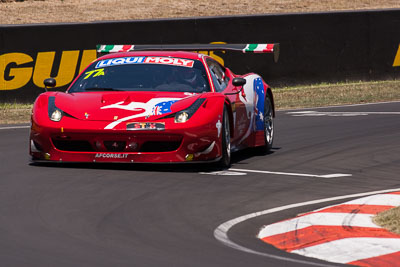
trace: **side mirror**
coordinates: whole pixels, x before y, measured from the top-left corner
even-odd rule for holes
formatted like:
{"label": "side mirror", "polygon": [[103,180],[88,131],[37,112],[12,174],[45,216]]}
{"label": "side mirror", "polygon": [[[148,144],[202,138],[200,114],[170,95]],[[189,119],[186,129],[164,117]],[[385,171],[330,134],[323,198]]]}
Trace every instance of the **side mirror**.
{"label": "side mirror", "polygon": [[238,77],[234,78],[233,77],[232,84],[236,87],[240,87],[239,90],[236,88],[232,88],[236,91],[232,93],[225,93],[225,95],[233,95],[238,94],[243,91],[243,85],[246,84],[246,79]]}
{"label": "side mirror", "polygon": [[47,92],[47,88],[50,87],[52,88],[56,86],[56,80],[53,78],[48,78],[44,80],[45,89]]}
{"label": "side mirror", "polygon": [[237,77],[232,80],[232,84],[237,87],[240,86],[244,86],[242,85],[246,84],[246,79]]}

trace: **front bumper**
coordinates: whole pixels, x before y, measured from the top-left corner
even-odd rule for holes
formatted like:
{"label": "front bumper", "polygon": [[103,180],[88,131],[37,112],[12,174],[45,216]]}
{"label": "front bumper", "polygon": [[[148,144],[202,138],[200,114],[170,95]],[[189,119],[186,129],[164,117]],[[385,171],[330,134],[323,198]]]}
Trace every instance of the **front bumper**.
{"label": "front bumper", "polygon": [[221,157],[221,148],[219,132],[216,126],[218,121],[202,123],[193,120],[186,123],[178,124],[171,119],[165,121],[165,129],[161,131],[153,130],[137,130],[133,131],[125,129],[104,129],[109,122],[89,121],[82,121],[67,117],[64,122],[50,122],[42,126],[33,120],[30,136],[30,154],[33,160],[57,162],[109,162],[132,163],[170,163],[214,161]]}

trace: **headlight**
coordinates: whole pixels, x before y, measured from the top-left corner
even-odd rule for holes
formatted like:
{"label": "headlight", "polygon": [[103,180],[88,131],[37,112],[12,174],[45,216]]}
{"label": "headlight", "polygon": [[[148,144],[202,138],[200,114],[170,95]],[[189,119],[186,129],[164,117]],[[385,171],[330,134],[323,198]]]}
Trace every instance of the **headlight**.
{"label": "headlight", "polygon": [[53,121],[56,121],[57,122],[61,120],[62,116],[62,111],[58,109],[55,109],[51,115],[50,119]]}
{"label": "headlight", "polygon": [[182,123],[186,122],[189,118],[189,114],[187,112],[183,111],[179,112],[178,112],[175,117],[175,122],[178,123]]}
{"label": "headlight", "polygon": [[48,115],[50,119],[51,120],[57,122],[61,120],[64,114],[64,112],[55,106],[55,98],[54,96],[50,96],[48,100]]}
{"label": "headlight", "polygon": [[206,100],[203,98],[199,98],[189,107],[187,109],[177,112],[174,119],[175,123],[183,123],[189,120],[192,115],[193,117],[193,115],[204,102]]}

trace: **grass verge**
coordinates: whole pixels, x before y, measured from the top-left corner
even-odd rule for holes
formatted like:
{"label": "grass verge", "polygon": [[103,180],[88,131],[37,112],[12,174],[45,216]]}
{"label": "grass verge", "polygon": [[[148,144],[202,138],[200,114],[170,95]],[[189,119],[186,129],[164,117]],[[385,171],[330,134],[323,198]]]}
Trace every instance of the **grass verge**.
{"label": "grass verge", "polygon": [[0,103],[0,125],[5,124],[14,124],[27,123],[30,121],[30,117],[32,108],[32,104],[7,103]]}
{"label": "grass verge", "polygon": [[[330,84],[323,84],[304,86],[289,87],[273,88],[276,107],[278,109],[286,109],[307,108],[327,106],[337,105],[369,103],[400,100],[400,81],[392,81],[361,82]],[[27,123],[29,122],[32,104],[4,103],[0,105],[0,124],[10,124]]]}
{"label": "grass verge", "polygon": [[305,108],[326,106],[350,104],[357,104],[378,102],[393,101],[400,100],[400,81],[395,81],[358,82],[351,83],[323,84],[306,86],[294,87],[286,87],[273,89],[274,96],[277,109],[286,109]]}
{"label": "grass verge", "polygon": [[373,217],[373,222],[379,226],[380,226],[386,229],[391,232],[398,234],[400,234],[400,207],[397,207],[392,209],[384,211],[380,213]]}

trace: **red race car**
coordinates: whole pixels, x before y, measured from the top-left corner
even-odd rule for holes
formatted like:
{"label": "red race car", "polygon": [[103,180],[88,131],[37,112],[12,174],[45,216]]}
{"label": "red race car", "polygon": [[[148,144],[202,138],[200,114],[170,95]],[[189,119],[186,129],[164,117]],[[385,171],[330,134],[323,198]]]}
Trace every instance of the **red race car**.
{"label": "red race car", "polygon": [[[236,50],[247,52],[273,53],[276,61],[279,54],[279,44],[225,44],[221,45],[98,45],[98,52],[107,53],[90,64],[72,83],[66,92],[46,92],[38,96],[33,107],[30,141],[30,154],[34,161],[69,162],[113,162],[148,163],[215,162],[224,169],[230,165],[231,151],[235,151],[248,147],[260,147],[267,152],[271,148],[274,136],[274,128],[273,119],[275,115],[272,91],[259,75],[253,73],[237,75],[207,55],[184,51]],[[54,78],[45,79],[45,87],[53,87],[57,84]]]}

